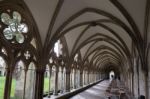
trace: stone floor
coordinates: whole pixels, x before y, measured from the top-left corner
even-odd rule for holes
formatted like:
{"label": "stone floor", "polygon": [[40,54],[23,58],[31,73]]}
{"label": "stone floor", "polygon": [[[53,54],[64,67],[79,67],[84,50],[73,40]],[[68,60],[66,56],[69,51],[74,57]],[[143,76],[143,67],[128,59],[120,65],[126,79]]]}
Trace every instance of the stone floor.
{"label": "stone floor", "polygon": [[102,82],[86,90],[79,94],[78,94],[71,98],[69,99],[108,99],[106,95],[106,90],[109,86],[110,85],[110,81],[108,80],[106,80]]}
{"label": "stone floor", "polygon": [[[127,88],[126,89],[123,83],[122,84],[119,80],[115,80],[111,81],[109,80],[105,80],[96,85],[76,95],[70,98],[71,99],[136,99],[132,97],[129,92]],[[51,96],[51,98],[46,98],[46,97],[42,99],[54,99],[57,97],[55,96]]]}
{"label": "stone floor", "polygon": [[133,96],[132,98],[128,91],[120,81],[116,80],[111,81],[107,80],[106,80],[102,82],[101,82],[98,84],[80,93],[76,95],[69,99],[134,99]]}

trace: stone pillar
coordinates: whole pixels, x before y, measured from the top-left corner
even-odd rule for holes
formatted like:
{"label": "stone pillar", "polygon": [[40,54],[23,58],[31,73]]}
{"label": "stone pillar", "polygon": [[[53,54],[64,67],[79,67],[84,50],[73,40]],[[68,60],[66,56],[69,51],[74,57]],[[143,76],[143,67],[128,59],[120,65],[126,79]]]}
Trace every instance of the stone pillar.
{"label": "stone pillar", "polygon": [[134,60],[134,96],[137,97],[139,96],[138,91],[139,89],[138,84],[139,86],[138,75],[138,70],[137,66],[138,68],[136,57]]}
{"label": "stone pillar", "polygon": [[77,83],[76,74],[76,69],[74,69],[74,83],[73,88],[76,89],[77,88],[77,84],[76,81]]}
{"label": "stone pillar", "polygon": [[149,96],[149,92],[148,79],[148,75],[149,74],[145,73],[145,95],[146,99],[150,99],[148,98]]}
{"label": "stone pillar", "polygon": [[64,80],[63,71],[63,67],[60,72],[61,72],[61,92],[59,93],[63,93],[64,89]]}
{"label": "stone pillar", "polygon": [[50,94],[51,86],[51,79],[52,71],[52,67],[50,67],[49,70],[49,93],[48,97],[50,98]]}
{"label": "stone pillar", "polygon": [[134,72],[132,75],[132,92],[134,95]]}
{"label": "stone pillar", "polygon": [[12,70],[11,72],[8,68],[7,71],[5,83],[5,88],[4,95],[4,99],[10,99],[11,86],[12,78]]}
{"label": "stone pillar", "polygon": [[54,95],[58,95],[58,74],[59,70],[57,66],[56,68],[55,77],[55,86],[54,91]]}
{"label": "stone pillar", "polygon": [[90,74],[90,82],[91,84],[93,80],[93,76],[92,78],[93,74],[91,72]]}
{"label": "stone pillar", "polygon": [[80,70],[78,68],[77,73],[77,77],[76,75],[77,79],[77,88],[81,87],[80,86]]}
{"label": "stone pillar", "polygon": [[83,85],[83,70],[80,70],[80,87],[84,86]]}
{"label": "stone pillar", "polygon": [[66,70],[66,87],[65,85],[66,89],[66,92],[70,92],[70,70]]}
{"label": "stone pillar", "polygon": [[[141,68],[139,69],[139,83],[140,85],[139,86],[140,87],[140,95],[144,95],[144,96],[147,95],[145,94],[145,89],[146,87],[145,87],[145,80],[147,80],[145,79],[145,76],[142,70],[141,70]],[[141,66],[140,66],[141,67]]]}
{"label": "stone pillar", "polygon": [[73,71],[71,69],[70,76],[70,90],[74,89],[73,88],[73,80],[72,82],[73,76]]}
{"label": "stone pillar", "polygon": [[91,82],[91,75],[92,75],[90,71],[89,76],[89,85]]}
{"label": "stone pillar", "polygon": [[90,75],[88,71],[87,73],[87,83],[88,85],[90,81],[89,80],[89,75]]}
{"label": "stone pillar", "polygon": [[66,69],[64,67],[63,72],[63,90],[64,88],[63,92],[67,91],[66,90]]}
{"label": "stone pillar", "polygon": [[[148,77],[148,99],[150,99],[150,92],[149,94],[150,90],[150,72],[149,70]],[[150,65],[150,64],[149,63],[149,65]]]}
{"label": "stone pillar", "polygon": [[87,76],[87,70],[85,73],[85,84],[86,86],[88,81]]}
{"label": "stone pillar", "polygon": [[84,71],[84,85],[86,85],[86,71]]}
{"label": "stone pillar", "polygon": [[42,99],[43,97],[43,92],[44,88],[43,90],[44,86],[43,88],[44,82],[44,70],[39,70],[39,77],[38,81],[39,79],[39,84],[37,84],[37,90],[39,90],[38,93],[38,97],[34,99]]}
{"label": "stone pillar", "polygon": [[84,69],[82,75],[83,81],[82,79],[83,83],[84,86],[84,84],[85,80],[84,82],[85,78],[83,77],[85,77],[84,73]]}
{"label": "stone pillar", "polygon": [[[40,73],[38,69],[35,72],[36,72],[36,79],[35,80],[36,83],[35,83],[35,96],[34,95],[35,99],[38,99],[39,96],[38,92],[39,93],[38,87],[39,87],[38,85],[39,85],[40,82],[39,82],[39,75],[40,75]],[[44,78],[44,77],[43,77]],[[44,80],[44,79],[43,80]]]}
{"label": "stone pillar", "polygon": [[91,78],[91,73],[88,73],[88,84],[90,84]]}
{"label": "stone pillar", "polygon": [[95,83],[96,79],[96,73],[94,71],[93,77],[94,75],[94,80],[93,80]]}

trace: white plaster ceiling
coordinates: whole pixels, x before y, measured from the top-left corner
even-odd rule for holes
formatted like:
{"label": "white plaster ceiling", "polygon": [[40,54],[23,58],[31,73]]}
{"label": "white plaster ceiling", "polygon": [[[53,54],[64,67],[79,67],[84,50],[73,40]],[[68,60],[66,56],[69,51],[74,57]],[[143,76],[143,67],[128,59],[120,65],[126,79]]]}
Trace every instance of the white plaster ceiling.
{"label": "white plaster ceiling", "polygon": [[[94,8],[102,10],[116,17],[122,21],[127,26],[133,31],[132,27],[131,27],[126,19],[123,15],[110,1],[111,0],[64,0],[64,1],[61,7],[53,27],[51,34],[52,34],[50,38],[53,38],[54,33],[56,32],[59,27],[73,15],[81,10],[85,8]],[[24,0],[31,11],[34,17],[39,29],[43,44],[45,43],[46,35],[47,34],[49,25],[52,20],[52,17],[57,4],[59,0]],[[141,33],[143,36],[144,22],[145,8],[146,4],[146,0],[118,0],[123,6],[127,11],[133,19],[138,27]],[[77,18],[68,24],[64,28],[59,34],[64,30],[69,28],[70,27],[79,23],[84,22],[98,20],[104,19],[108,20],[111,18],[108,18],[108,17],[91,12],[87,12]],[[66,38],[69,54],[70,55],[73,50],[75,50],[73,47],[76,41],[80,34],[87,26],[88,25],[85,25],[74,29],[70,31],[66,34],[63,36]],[[96,26],[88,29],[77,42],[78,42],[76,48],[85,40],[96,33],[102,33],[111,37],[120,43],[121,43],[118,39],[107,30],[101,27]],[[103,22],[104,25],[108,26],[118,34],[125,43],[131,52],[131,49],[132,41],[126,31],[125,31],[120,27],[114,24],[110,23],[105,23]],[[113,46],[105,42],[100,42],[94,46],[93,45],[93,49],[101,45],[109,46],[115,50],[116,50]],[[89,44],[82,48],[80,50],[82,57],[84,57],[85,53],[88,49],[87,49],[91,44],[90,42]]]}

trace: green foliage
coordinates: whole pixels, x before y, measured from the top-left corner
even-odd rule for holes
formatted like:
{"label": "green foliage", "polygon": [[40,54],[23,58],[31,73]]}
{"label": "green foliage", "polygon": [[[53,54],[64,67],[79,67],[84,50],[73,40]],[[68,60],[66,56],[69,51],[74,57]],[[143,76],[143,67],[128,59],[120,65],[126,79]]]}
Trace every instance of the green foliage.
{"label": "green foliage", "polygon": [[[1,76],[0,77],[0,99],[3,99],[4,92],[5,82],[5,77]],[[9,99],[17,99],[13,96],[15,96],[15,92],[16,80],[14,79],[12,79],[11,92],[11,98]],[[44,92],[48,92],[49,90],[49,79],[50,78],[46,77],[44,79]]]}
{"label": "green foliage", "polygon": [[4,91],[5,81],[5,77],[0,76],[0,99],[3,99]]}
{"label": "green foliage", "polygon": [[[3,99],[4,92],[5,84],[5,78],[6,77],[0,76],[0,99]],[[12,79],[11,93],[11,97],[14,97],[15,87],[15,79]]]}
{"label": "green foliage", "polygon": [[16,80],[14,79],[12,79],[11,92],[11,97],[14,97],[15,93],[15,88]]}
{"label": "green foliage", "polygon": [[49,91],[49,79],[50,78],[46,77],[44,79],[44,93]]}

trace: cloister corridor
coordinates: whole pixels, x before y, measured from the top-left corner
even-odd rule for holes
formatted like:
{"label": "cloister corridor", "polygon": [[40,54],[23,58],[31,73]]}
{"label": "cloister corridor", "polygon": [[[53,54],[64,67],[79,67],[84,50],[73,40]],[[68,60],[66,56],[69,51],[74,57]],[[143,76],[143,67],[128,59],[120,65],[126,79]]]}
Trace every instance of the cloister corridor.
{"label": "cloister corridor", "polygon": [[0,99],[150,99],[150,0],[0,0]]}

